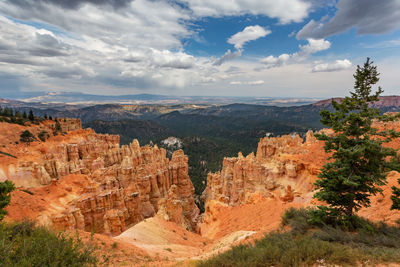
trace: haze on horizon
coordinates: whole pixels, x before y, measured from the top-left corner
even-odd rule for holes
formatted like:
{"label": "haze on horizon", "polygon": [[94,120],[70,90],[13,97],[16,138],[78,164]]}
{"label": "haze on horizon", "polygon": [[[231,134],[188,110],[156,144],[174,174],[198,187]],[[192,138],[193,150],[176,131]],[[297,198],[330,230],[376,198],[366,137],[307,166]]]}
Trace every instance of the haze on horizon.
{"label": "haze on horizon", "polygon": [[299,97],[313,97],[324,98],[347,95],[353,84],[353,74],[357,64],[361,64],[370,56],[382,74],[380,84],[385,91],[384,95],[400,94],[400,82],[398,75],[400,68],[400,0],[377,1],[373,0],[235,0],[231,1],[195,0],[75,0],[68,1],[54,0],[0,0],[0,97],[19,97],[28,95],[32,92],[80,92],[99,95],[154,94],[186,96],[224,96]]}

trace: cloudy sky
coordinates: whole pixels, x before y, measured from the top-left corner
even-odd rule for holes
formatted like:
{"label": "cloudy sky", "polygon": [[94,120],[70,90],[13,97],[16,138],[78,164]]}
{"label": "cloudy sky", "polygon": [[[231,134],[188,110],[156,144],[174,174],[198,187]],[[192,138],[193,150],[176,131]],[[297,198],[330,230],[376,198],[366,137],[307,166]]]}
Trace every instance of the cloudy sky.
{"label": "cloudy sky", "polygon": [[62,91],[113,95],[147,93],[174,95],[208,95],[294,97],[328,97],[345,95],[353,84],[353,74],[357,64],[361,64],[370,56],[381,73],[381,85],[387,95],[400,93],[400,0],[197,0],[0,0],[0,97],[10,97],[37,91],[55,92]]}

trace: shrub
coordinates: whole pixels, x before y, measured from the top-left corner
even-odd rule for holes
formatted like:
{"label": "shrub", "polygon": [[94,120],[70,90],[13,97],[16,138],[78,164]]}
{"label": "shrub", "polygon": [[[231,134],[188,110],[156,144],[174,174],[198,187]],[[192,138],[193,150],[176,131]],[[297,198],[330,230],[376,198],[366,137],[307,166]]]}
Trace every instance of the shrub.
{"label": "shrub", "polygon": [[241,245],[234,247],[229,251],[203,262],[199,263],[198,266],[251,266],[310,266],[314,264],[323,262],[333,264],[340,264],[350,266],[354,266],[356,262],[356,251],[353,251],[351,248],[341,245],[332,244],[328,242],[307,236],[299,236],[296,238],[290,233],[281,233],[275,232],[267,235],[264,239],[255,242],[254,246],[250,245]]}
{"label": "shrub", "polygon": [[44,142],[45,140],[46,142],[46,138],[47,140],[50,136],[47,131],[42,131],[38,134],[38,138],[42,141]]}
{"label": "shrub", "polygon": [[35,141],[36,139],[32,133],[30,131],[26,130],[22,133],[21,133],[20,137],[20,141],[22,142],[29,143]]}
{"label": "shrub", "polygon": [[293,208],[286,210],[282,217],[282,222],[280,223],[284,226],[290,226],[291,228],[292,233],[299,233],[303,234],[307,232],[312,226],[310,222],[309,216],[311,211],[312,210],[303,208],[297,209]]}
{"label": "shrub", "polygon": [[63,233],[54,233],[44,227],[36,227],[33,221],[25,221],[14,224],[0,224],[0,265],[3,266],[89,266],[96,266],[97,260],[94,254],[94,247],[83,244],[79,237],[70,237]]}
{"label": "shrub", "polygon": [[334,226],[314,223],[310,215],[316,209],[297,209],[291,208],[285,212],[282,218],[282,225],[290,228],[288,232],[274,232],[267,235],[261,240],[255,241],[254,245],[249,244],[236,246],[226,252],[204,261],[198,262],[198,266],[295,266],[329,266],[334,263],[344,266],[354,266],[358,264],[372,264],[385,262],[400,263],[400,243],[398,239],[400,235],[400,227],[389,226],[384,223],[375,223],[356,216],[352,217],[351,232],[347,225],[341,224]]}

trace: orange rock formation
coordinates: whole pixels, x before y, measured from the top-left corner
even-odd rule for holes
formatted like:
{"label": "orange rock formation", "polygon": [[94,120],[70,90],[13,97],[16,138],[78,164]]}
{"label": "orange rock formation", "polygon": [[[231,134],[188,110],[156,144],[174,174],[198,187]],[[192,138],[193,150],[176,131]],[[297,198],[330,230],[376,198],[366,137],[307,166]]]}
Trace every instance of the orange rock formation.
{"label": "orange rock formation", "polygon": [[[7,151],[2,151],[16,156],[16,158],[0,155],[0,180],[11,179],[18,187],[25,187],[34,192],[36,187],[43,186],[48,189],[59,186],[65,191],[61,194],[69,196],[63,201],[57,201],[57,208],[44,206],[42,212],[34,214],[36,218],[44,216],[46,221],[58,228],[67,229],[78,229],[116,235],[144,219],[158,214],[167,220],[175,222],[193,231],[196,227],[196,220],[199,212],[193,198],[194,189],[188,174],[188,159],[181,150],[174,152],[170,161],[166,156],[166,151],[157,147],[145,146],[141,147],[136,139],[129,145],[119,146],[119,136],[96,134],[92,129],[82,130],[80,120],[69,120],[59,119],[61,126],[68,133],[61,135],[53,136],[45,142],[34,142],[29,145],[15,143],[4,145]],[[51,123],[34,125],[29,128],[33,133],[39,132],[39,128],[46,128],[49,133],[55,125]],[[12,197],[13,201],[9,210],[16,210],[23,208],[13,204],[19,199]],[[81,181],[65,185],[69,179],[76,179],[77,174]],[[9,123],[2,123],[0,127],[10,127]],[[17,129],[21,132],[25,128],[18,125]],[[81,187],[77,191],[76,186]]]}
{"label": "orange rock formation", "polygon": [[[227,234],[226,229],[230,229],[231,232],[240,230],[265,231],[270,230],[271,221],[280,222],[280,218],[285,209],[291,206],[305,206],[317,204],[313,197],[313,185],[322,166],[326,163],[328,155],[323,151],[323,143],[315,139],[313,133],[309,130],[304,141],[299,135],[292,136],[286,135],[281,137],[263,138],[259,142],[256,156],[252,153],[245,157],[240,153],[237,157],[224,159],[222,170],[216,173],[210,173],[207,178],[207,186],[202,196],[205,202],[205,210],[200,228],[202,235],[213,238]],[[396,184],[400,174],[392,171],[388,177],[388,184],[383,187],[386,196],[372,196],[372,206],[361,210],[360,215],[375,220],[386,221],[393,224],[400,216],[400,211],[390,211],[391,202],[390,198],[392,185]],[[388,124],[375,124],[380,128],[386,127],[400,129],[400,121]],[[400,149],[400,138],[392,141],[389,146]],[[231,218],[225,222],[224,217]],[[263,206],[263,212],[258,208]]]}

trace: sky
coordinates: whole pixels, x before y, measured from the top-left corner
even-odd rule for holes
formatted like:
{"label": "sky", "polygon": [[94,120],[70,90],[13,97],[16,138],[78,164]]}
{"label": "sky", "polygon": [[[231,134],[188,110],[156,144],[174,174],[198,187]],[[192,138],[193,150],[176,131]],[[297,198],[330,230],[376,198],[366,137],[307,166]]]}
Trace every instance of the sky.
{"label": "sky", "polygon": [[400,94],[400,0],[172,0],[0,0],[0,97],[13,97],[28,96],[34,92],[77,92],[107,95],[140,94],[145,93],[184,96],[318,97],[324,98],[348,95],[349,90],[353,87],[353,74],[357,66],[370,57],[378,67],[384,95]]}

